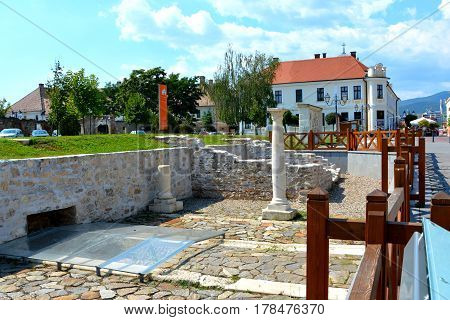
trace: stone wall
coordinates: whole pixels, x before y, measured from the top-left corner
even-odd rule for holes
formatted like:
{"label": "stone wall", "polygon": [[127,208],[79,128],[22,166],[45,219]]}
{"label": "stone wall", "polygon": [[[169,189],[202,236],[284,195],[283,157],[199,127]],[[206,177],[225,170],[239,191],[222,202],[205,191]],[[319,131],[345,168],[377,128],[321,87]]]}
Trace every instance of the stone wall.
{"label": "stone wall", "polygon": [[172,171],[172,189],[175,196],[179,199],[187,198],[192,196],[191,178],[191,163],[192,151],[187,148],[172,148],[145,151],[73,156],[20,160],[0,161],[0,243],[22,236],[26,234],[26,219],[28,215],[72,207],[76,207],[76,223],[116,220],[129,216],[145,208],[156,196],[158,192],[158,165],[170,163]]}
{"label": "stone wall", "polygon": [[[192,183],[193,195],[197,197],[216,198],[259,199],[270,200],[272,196],[272,177],[271,160],[267,158],[241,160],[239,156],[224,150],[218,150],[212,147],[208,147],[194,151],[193,162]],[[305,154],[287,151],[286,155],[287,169],[287,197],[291,199],[302,197],[310,190],[319,186],[325,189],[330,189],[334,181],[338,180],[339,170],[322,158],[311,154]],[[263,148],[258,148],[258,152],[262,152]],[[248,150],[253,148],[249,146]]]}

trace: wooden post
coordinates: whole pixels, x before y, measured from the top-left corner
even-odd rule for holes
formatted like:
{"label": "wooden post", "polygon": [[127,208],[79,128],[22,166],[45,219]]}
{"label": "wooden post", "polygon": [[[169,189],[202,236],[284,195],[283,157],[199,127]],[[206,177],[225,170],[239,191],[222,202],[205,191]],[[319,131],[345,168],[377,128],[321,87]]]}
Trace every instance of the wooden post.
{"label": "wooden post", "polygon": [[388,138],[383,138],[381,144],[381,188],[383,192],[388,193]]}
{"label": "wooden post", "polygon": [[450,195],[443,192],[439,192],[432,197],[431,212],[431,221],[446,229],[450,231]]}
{"label": "wooden post", "polygon": [[424,206],[425,204],[425,160],[426,156],[425,151],[425,138],[421,137],[419,138],[418,163],[418,168],[419,174],[418,172],[419,182],[419,206]]}
{"label": "wooden post", "polygon": [[272,131],[269,131],[269,141],[272,142]]}
{"label": "wooden post", "polygon": [[410,173],[410,177],[411,185],[412,185],[414,180],[415,158],[415,134],[416,134],[414,130],[412,137],[411,138],[410,144],[412,147],[410,148],[410,152],[409,157],[410,155],[410,162],[409,160],[410,165],[409,169]]}
{"label": "wooden post", "polygon": [[409,214],[410,206],[409,202],[410,196],[409,194],[410,190],[408,180],[406,166],[406,160],[402,157],[397,157],[394,163],[394,187],[402,187],[404,190],[404,200],[401,221],[404,222],[409,222],[410,212]]}
{"label": "wooden post", "polygon": [[347,151],[348,151],[352,150],[351,145],[351,137],[352,137],[351,133],[349,129],[347,129],[346,138],[347,136]]}
{"label": "wooden post", "polygon": [[397,128],[396,133],[395,145],[396,149],[397,157],[401,155],[401,130]]}
{"label": "wooden post", "polygon": [[388,205],[387,200],[387,194],[379,190],[375,190],[366,196],[367,201],[366,206],[366,216],[365,235],[366,245],[373,244],[377,244],[381,245],[382,261],[379,290],[376,298],[384,300],[386,296],[386,258],[386,217]]}
{"label": "wooden post", "polygon": [[377,129],[377,148],[380,153],[382,151],[381,147],[382,149],[382,138],[381,129]]}
{"label": "wooden post", "polygon": [[329,258],[329,241],[327,235],[327,223],[329,216],[329,197],[328,192],[316,187],[315,189],[308,193],[307,208],[307,258],[306,281],[306,299],[313,300],[328,300],[328,295]]}
{"label": "wooden post", "polygon": [[314,133],[311,129],[308,134],[308,150],[314,150],[314,144],[315,146],[314,139]]}

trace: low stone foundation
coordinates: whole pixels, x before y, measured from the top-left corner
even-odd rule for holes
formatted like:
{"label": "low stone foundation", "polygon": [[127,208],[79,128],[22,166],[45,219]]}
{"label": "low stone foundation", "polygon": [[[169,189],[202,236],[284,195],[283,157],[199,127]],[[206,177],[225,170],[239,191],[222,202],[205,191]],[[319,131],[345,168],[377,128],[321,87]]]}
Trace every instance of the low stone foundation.
{"label": "low stone foundation", "polygon": [[127,217],[145,209],[156,196],[159,191],[158,176],[158,165],[167,164],[171,165],[171,185],[174,196],[179,199],[192,197],[191,178],[191,150],[187,148],[171,148],[145,151],[59,157],[21,160],[0,161],[0,242],[8,241],[27,234],[27,216],[46,212],[75,207],[76,223],[84,223],[96,221],[111,221]]}
{"label": "low stone foundation", "polygon": [[[270,143],[255,141],[239,145],[220,146],[220,149],[237,150],[241,151],[239,155],[223,150],[218,150],[216,146],[202,148],[194,152],[193,159],[192,188],[194,197],[217,198],[254,199],[270,200],[272,196],[272,173],[270,156],[271,152]],[[298,153],[293,151],[286,151],[287,189],[287,198],[294,199],[305,196],[308,191],[316,187],[320,187],[324,189],[330,189],[333,183],[339,176],[339,169],[337,169],[326,160],[313,154]],[[257,158],[242,160],[250,156]]]}

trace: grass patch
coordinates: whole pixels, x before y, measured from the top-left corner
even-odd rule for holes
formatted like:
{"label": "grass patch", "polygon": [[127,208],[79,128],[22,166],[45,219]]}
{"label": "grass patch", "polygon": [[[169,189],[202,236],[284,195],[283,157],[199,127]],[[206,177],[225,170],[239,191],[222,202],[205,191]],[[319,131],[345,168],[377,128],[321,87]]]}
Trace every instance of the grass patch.
{"label": "grass patch", "polygon": [[167,147],[164,143],[158,142],[150,135],[137,135],[122,134],[118,135],[90,135],[59,137],[31,138],[29,145],[23,145],[17,141],[6,139],[0,139],[0,159],[19,159],[68,155],[83,154],[91,154],[130,151],[143,150],[148,150]]}
{"label": "grass patch", "polygon": [[[157,134],[138,135],[124,134],[116,134],[114,135],[91,135],[71,136],[36,138],[30,138],[30,145],[23,145],[16,141],[9,139],[0,139],[0,159],[21,159],[70,155],[83,154],[92,154],[144,150],[148,150],[167,147],[167,145],[153,139]],[[247,135],[243,136],[213,135],[190,135],[188,136],[200,138],[206,145],[224,145],[229,143],[225,140],[236,138],[249,138],[261,140],[267,140],[268,137]]]}
{"label": "grass patch", "polygon": [[200,135],[192,135],[190,136],[195,137],[201,139],[205,144],[206,145],[225,145],[230,143],[227,140],[233,139],[250,138],[254,140],[268,140],[268,137],[265,136],[249,135]]}

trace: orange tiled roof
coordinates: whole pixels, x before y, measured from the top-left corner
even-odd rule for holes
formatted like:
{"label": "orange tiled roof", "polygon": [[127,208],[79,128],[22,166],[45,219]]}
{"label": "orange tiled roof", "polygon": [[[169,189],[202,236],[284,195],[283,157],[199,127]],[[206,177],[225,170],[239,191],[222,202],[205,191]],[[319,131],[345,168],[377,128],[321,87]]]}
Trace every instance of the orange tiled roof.
{"label": "orange tiled roof", "polygon": [[337,57],[323,58],[291,61],[281,62],[276,72],[273,84],[279,84],[303,82],[326,81],[332,80],[355,79],[364,78],[368,68],[358,60],[352,56],[339,56]]}

